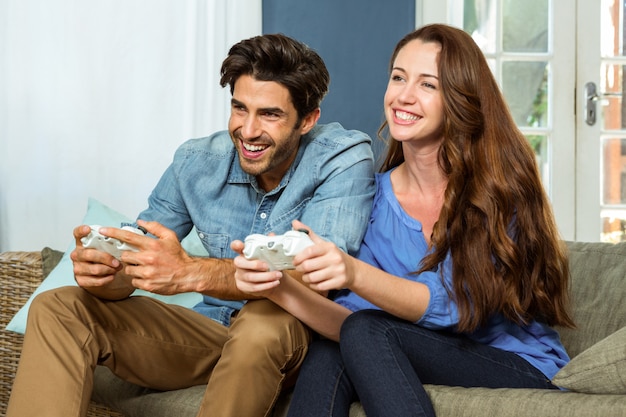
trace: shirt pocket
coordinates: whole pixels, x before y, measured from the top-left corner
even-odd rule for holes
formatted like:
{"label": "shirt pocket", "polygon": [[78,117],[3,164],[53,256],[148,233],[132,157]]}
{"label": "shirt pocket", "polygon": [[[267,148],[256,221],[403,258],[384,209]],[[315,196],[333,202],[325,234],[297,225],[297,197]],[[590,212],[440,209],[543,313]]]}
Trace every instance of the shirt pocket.
{"label": "shirt pocket", "polygon": [[209,254],[209,257],[216,258],[230,258],[234,257],[233,253],[229,246],[230,239],[228,234],[207,233],[199,230],[198,232],[198,236],[202,242],[203,245],[207,250]]}

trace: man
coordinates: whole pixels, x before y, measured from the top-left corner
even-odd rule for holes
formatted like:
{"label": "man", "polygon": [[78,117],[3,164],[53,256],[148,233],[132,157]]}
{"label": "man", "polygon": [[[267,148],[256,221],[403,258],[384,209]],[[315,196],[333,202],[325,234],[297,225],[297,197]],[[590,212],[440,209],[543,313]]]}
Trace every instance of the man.
{"label": "man", "polygon": [[[282,35],[264,35],[245,40],[232,47],[221,68],[221,86],[229,85],[232,96],[228,131],[183,143],[148,200],[148,208],[139,215],[137,222],[153,236],[141,236],[116,228],[102,228],[100,232],[138,247],[139,252],[123,251],[121,262],[104,252],[82,246],[81,239],[90,232],[85,224],[73,230],[77,246],[71,256],[78,286],[43,292],[31,305],[22,355],[9,403],[8,416],[85,416],[93,385],[93,370],[96,365],[108,366],[119,378],[162,391],[209,383],[198,416],[268,416],[280,391],[293,383],[308,346],[311,334],[303,324],[268,300],[251,300],[236,288],[230,242],[253,233],[283,233],[291,229],[291,220],[298,219],[351,254],[360,244],[369,217],[374,190],[373,164],[369,138],[361,132],[345,130],[339,124],[317,125],[320,103],[327,91],[330,77],[321,58],[307,46]],[[192,310],[165,304],[146,297],[128,297],[137,288],[166,295],[194,291],[204,294],[204,301]],[[186,254],[179,242],[195,226],[210,257],[196,259]]]}

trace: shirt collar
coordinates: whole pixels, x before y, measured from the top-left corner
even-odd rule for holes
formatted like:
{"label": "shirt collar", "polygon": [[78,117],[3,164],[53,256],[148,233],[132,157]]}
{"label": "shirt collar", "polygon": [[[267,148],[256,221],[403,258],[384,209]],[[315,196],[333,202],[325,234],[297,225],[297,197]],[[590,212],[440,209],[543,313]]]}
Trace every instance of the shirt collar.
{"label": "shirt collar", "polygon": [[[259,185],[255,177],[243,171],[239,162],[239,157],[235,148],[233,148],[233,155],[227,180],[228,184],[250,184],[258,194],[266,194],[266,193]],[[284,188],[289,182],[301,160],[303,155],[306,141],[301,138],[298,152],[294,161],[291,165],[278,186],[267,194],[273,194],[278,192]]]}

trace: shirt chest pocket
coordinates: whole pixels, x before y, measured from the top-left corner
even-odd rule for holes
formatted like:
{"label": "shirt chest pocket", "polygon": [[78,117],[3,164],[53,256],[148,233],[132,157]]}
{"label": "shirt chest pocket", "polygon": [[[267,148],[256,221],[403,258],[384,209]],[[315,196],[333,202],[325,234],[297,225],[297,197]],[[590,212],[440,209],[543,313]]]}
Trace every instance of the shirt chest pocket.
{"label": "shirt chest pocket", "polygon": [[206,233],[198,230],[198,235],[203,245],[209,253],[209,257],[214,258],[234,258],[236,255],[230,248],[229,244],[230,240],[229,235],[225,234]]}

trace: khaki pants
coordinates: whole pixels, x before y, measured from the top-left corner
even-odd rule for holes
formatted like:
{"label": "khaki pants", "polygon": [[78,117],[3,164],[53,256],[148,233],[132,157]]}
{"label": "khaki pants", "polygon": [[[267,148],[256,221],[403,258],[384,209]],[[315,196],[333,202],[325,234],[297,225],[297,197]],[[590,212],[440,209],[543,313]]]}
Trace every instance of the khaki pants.
{"label": "khaki pants", "polygon": [[198,416],[217,417],[268,416],[282,388],[293,384],[310,342],[310,331],[292,316],[268,300],[249,301],[240,311],[229,328],[184,307],[168,305],[147,297],[133,297],[120,301],[103,301],[76,287],[66,287],[41,293],[31,304],[21,358],[8,407],[7,417],[53,417],[86,416],[93,386],[93,371],[97,364],[106,366],[123,379],[139,385],[160,390],[170,390],[208,383]]}

